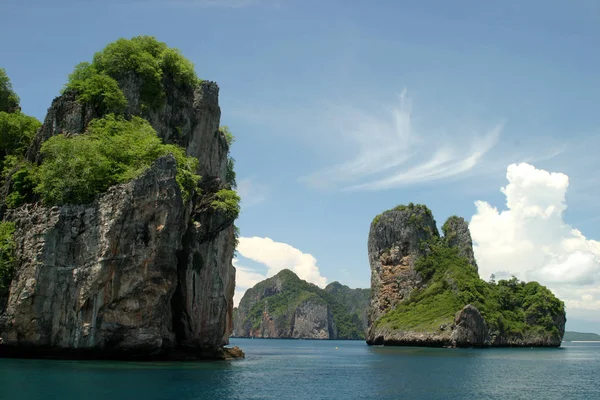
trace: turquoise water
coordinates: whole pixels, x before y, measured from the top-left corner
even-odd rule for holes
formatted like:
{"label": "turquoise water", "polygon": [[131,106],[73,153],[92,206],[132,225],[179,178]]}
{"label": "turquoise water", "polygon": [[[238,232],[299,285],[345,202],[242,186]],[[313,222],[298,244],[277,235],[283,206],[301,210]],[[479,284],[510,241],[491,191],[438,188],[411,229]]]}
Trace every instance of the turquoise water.
{"label": "turquoise water", "polygon": [[186,399],[220,400],[227,399],[529,399],[600,399],[600,343],[564,343],[561,349],[446,349],[369,347],[363,341],[315,341],[303,340],[231,339],[232,345],[243,347],[247,359],[229,362],[163,363],[93,362],[0,359],[0,399],[119,400]]}

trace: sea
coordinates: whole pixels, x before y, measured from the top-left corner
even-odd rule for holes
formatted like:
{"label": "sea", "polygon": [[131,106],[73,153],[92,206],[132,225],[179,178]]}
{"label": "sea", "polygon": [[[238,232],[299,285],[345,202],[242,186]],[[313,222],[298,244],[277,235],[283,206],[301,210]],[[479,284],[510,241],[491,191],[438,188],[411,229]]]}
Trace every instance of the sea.
{"label": "sea", "polygon": [[217,362],[142,362],[76,361],[0,359],[0,399],[115,400],[190,399],[215,400],[238,399],[451,399],[600,399],[600,343],[563,343],[562,348],[548,349],[531,348],[513,349],[450,349],[368,346],[364,341],[340,341],[253,339],[231,339],[231,344],[241,347],[246,353],[246,359]]}

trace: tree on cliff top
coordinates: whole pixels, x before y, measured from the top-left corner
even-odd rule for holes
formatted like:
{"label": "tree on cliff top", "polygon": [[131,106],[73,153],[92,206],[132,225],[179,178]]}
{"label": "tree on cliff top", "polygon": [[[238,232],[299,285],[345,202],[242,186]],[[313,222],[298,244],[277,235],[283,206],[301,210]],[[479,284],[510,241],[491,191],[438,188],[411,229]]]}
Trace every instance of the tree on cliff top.
{"label": "tree on cliff top", "polygon": [[11,82],[3,68],[0,68],[0,111],[8,112],[12,112],[16,111],[19,107],[20,100],[17,94],[13,91]]}
{"label": "tree on cliff top", "polygon": [[132,73],[142,79],[143,84],[140,95],[143,106],[156,108],[161,105],[165,98],[164,79],[168,77],[174,84],[195,87],[202,81],[196,75],[193,63],[182,56],[178,49],[170,48],[164,43],[151,36],[138,36],[131,39],[122,38],[107,45],[102,51],[95,53],[91,63],[87,62],[78,64],[69,78],[64,90],[73,90],[77,93],[79,102],[91,104],[102,112],[122,112],[127,105],[127,101],[118,83],[122,79]]}

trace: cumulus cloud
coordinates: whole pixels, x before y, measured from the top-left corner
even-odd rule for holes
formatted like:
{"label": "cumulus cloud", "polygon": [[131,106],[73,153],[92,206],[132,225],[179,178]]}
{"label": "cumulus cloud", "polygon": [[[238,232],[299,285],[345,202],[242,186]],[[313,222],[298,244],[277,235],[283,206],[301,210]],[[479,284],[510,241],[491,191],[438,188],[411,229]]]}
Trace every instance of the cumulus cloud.
{"label": "cumulus cloud", "polygon": [[[506,209],[501,211],[484,201],[476,201],[476,210],[469,224],[474,243],[474,249],[482,278],[487,279],[494,273],[497,279],[514,275],[523,280],[535,280],[549,287],[566,303],[568,312],[581,317],[586,315],[586,311],[594,310],[596,315],[600,308],[600,242],[587,238],[577,229],[564,222],[563,216],[567,207],[566,194],[570,180],[566,174],[544,171],[526,163],[508,165],[506,176],[508,183],[501,191],[506,197]],[[598,316],[589,314],[596,320],[600,320]]]}
{"label": "cumulus cloud", "polygon": [[233,263],[236,269],[236,287],[234,295],[234,303],[236,307],[247,289],[252,287],[261,281],[267,278],[266,274],[262,274],[252,269],[241,265],[239,259],[234,258]]}
{"label": "cumulus cloud", "polygon": [[412,106],[405,90],[400,96],[399,104],[392,107],[381,107],[388,111],[382,116],[352,107],[332,107],[332,125],[346,142],[353,143],[355,155],[346,161],[300,179],[313,187],[341,187],[347,190],[377,190],[388,189],[414,183],[432,181],[456,176],[471,170],[498,141],[502,128],[500,124],[483,133],[466,134],[462,132],[440,135],[415,130],[411,122]]}
{"label": "cumulus cloud", "polygon": [[266,273],[261,273],[251,268],[242,265],[240,260],[234,258],[234,265],[237,269],[236,280],[236,293],[234,299],[236,306],[246,290],[262,280],[266,279],[276,274],[283,269],[289,269],[297,274],[300,278],[324,288],[327,283],[327,278],[321,276],[316,260],[311,254],[305,253],[288,244],[274,241],[267,237],[240,237],[237,252],[245,258],[264,265],[267,269]]}

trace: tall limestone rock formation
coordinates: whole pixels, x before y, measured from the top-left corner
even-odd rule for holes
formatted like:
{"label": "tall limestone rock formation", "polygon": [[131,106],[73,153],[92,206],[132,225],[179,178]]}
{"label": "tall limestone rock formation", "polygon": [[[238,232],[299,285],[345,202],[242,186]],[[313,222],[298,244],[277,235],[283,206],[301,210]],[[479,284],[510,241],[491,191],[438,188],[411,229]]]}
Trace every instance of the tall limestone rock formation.
{"label": "tall limestone rock formation", "polygon": [[456,247],[459,251],[459,255],[467,259],[469,263],[477,269],[477,265],[474,254],[472,241],[467,222],[462,217],[452,216],[445,223],[442,227],[442,231],[447,244],[451,247]]}
{"label": "tall limestone rock formation", "polygon": [[450,217],[443,227],[444,236],[440,238],[434,218],[427,206],[410,204],[406,206],[399,206],[376,217],[371,224],[368,243],[369,260],[371,267],[371,297],[367,344],[469,347],[500,346],[560,346],[566,320],[564,306],[548,289],[535,282],[519,282],[516,278],[487,283],[479,278],[467,223],[462,218]]}
{"label": "tall limestone rock formation", "polygon": [[434,236],[439,236],[436,224],[430,211],[424,207],[408,207],[400,206],[376,217],[372,225],[368,243],[368,252],[371,269],[371,303],[368,322],[371,325],[400,302],[409,296],[413,289],[422,287],[422,276],[415,270],[414,263],[417,258],[425,254],[425,248],[420,244],[429,240]]}
{"label": "tall limestone rock formation", "polygon": [[[219,130],[220,116],[217,85],[212,82],[184,81],[164,66],[159,86],[162,94],[153,98],[154,105],[148,105],[147,82],[135,69],[112,74],[128,102],[122,113],[125,117],[140,116],[149,121],[164,143],[184,146],[187,155],[199,159],[197,173],[203,178],[190,198],[185,201],[176,179],[176,160],[170,155],[161,157],[147,170],[130,182],[114,186],[88,204],[68,204],[49,207],[37,202],[4,211],[3,220],[14,222],[16,229],[14,236],[16,269],[8,297],[0,306],[0,354],[15,356],[89,357],[110,358],[227,358],[226,345],[232,330],[233,297],[236,271],[231,263],[236,241],[233,223],[238,214],[213,206],[220,190],[230,188],[227,178],[229,142]],[[103,117],[109,110],[100,103],[80,101],[78,90],[69,89],[53,101],[43,124],[25,156],[34,163],[41,163],[40,145],[55,135],[76,136],[84,133],[92,119]]]}

